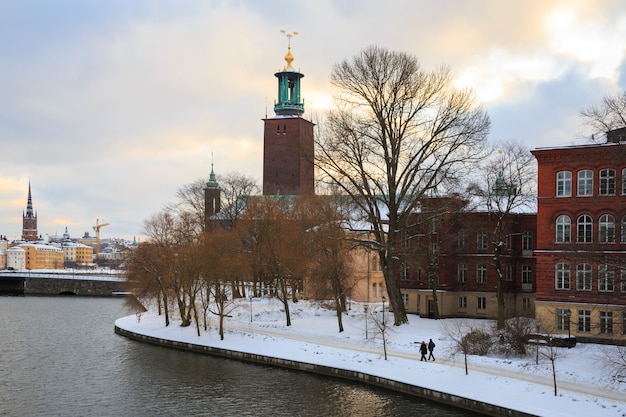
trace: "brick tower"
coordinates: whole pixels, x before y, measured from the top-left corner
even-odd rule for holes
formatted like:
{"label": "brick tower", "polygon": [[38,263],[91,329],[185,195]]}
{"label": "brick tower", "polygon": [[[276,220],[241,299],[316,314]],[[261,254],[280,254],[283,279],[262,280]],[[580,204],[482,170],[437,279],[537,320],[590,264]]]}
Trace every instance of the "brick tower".
{"label": "brick tower", "polygon": [[[289,44],[288,51],[285,57],[286,65],[282,71],[275,73],[278,80],[278,98],[274,106],[275,118],[264,118],[263,195],[301,195],[314,194],[314,175],[313,162],[314,150],[313,123],[303,118],[304,105],[301,99],[300,79],[305,76],[293,68],[291,64],[294,58],[291,53]],[[289,40],[296,33],[287,35]]]}
{"label": "brick tower", "polygon": [[22,239],[26,241],[36,241],[38,237],[37,226],[37,214],[33,210],[30,182],[29,183],[27,204],[27,208],[25,214],[23,211],[23,220]]}

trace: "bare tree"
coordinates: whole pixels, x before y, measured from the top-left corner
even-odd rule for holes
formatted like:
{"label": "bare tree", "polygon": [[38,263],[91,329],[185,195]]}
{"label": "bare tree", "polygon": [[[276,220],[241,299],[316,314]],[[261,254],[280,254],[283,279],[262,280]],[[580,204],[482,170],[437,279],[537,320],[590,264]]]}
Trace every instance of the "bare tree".
{"label": "bare tree", "polygon": [[583,118],[585,123],[590,130],[591,136],[604,136],[609,131],[619,128],[626,127],[626,90],[614,95],[606,95],[600,104],[596,105],[592,105],[580,111],[580,114]]}
{"label": "bare tree", "polygon": [[507,249],[507,240],[512,236],[508,236],[510,225],[514,220],[514,214],[536,206],[536,161],[528,149],[523,145],[514,141],[505,141],[497,144],[490,157],[483,162],[480,171],[482,179],[480,183],[470,185],[469,190],[483,199],[494,223],[491,233],[491,241],[494,254],[493,258],[497,281],[496,292],[498,306],[497,315],[497,324],[499,330],[505,326],[505,312],[504,277],[502,261]]}
{"label": "bare tree", "polygon": [[487,353],[491,347],[490,334],[481,327],[472,325],[467,320],[446,320],[443,331],[452,341],[452,354],[463,353],[465,372],[468,376],[468,355],[473,354],[478,354],[483,355]]}
{"label": "bare tree", "polygon": [[468,89],[462,90],[453,88],[448,68],[441,68],[430,73],[421,69],[414,56],[377,47],[368,47],[350,61],[345,60],[334,66],[330,82],[339,89],[335,110],[330,113],[321,133],[316,140],[316,165],[324,181],[332,183],[349,196],[371,226],[384,275],[395,326],[408,322],[402,296],[393,271],[396,260],[396,234],[408,215],[416,209],[420,198],[453,182],[464,173],[462,168],[479,157],[490,127],[490,121],[484,110],[477,104],[473,93]]}
{"label": "bare tree", "polygon": [[230,172],[223,176],[218,176],[219,183],[222,190],[222,208],[220,218],[225,223],[225,227],[232,229],[237,221],[241,217],[250,197],[259,193],[260,189],[255,180],[252,178],[236,172]]}

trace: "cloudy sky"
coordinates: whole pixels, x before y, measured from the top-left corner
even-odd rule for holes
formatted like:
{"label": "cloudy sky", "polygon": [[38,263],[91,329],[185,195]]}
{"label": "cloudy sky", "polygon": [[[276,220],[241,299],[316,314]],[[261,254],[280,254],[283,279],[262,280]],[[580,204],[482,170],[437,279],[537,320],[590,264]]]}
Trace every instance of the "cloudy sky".
{"label": "cloudy sky", "polygon": [[0,233],[13,240],[21,235],[21,215],[25,209],[29,180],[41,235],[62,234],[66,226],[73,237],[80,237],[100,219],[111,224],[102,230],[102,237],[141,237],[144,220],[173,200],[177,187],[208,176],[213,161],[217,175],[235,171],[262,180],[263,117],[272,116],[277,82],[273,74],[283,67],[288,40],[279,30],[300,33],[292,39],[293,66],[305,74],[302,85],[307,117],[319,117],[330,104],[333,92],[328,81],[332,65],[372,44],[414,54],[427,71],[448,64],[458,84],[472,86],[492,119],[491,139],[518,139],[530,148],[569,144],[582,137],[583,129],[578,111],[626,88],[626,2],[619,0],[466,0],[391,0],[272,0],[194,1],[172,0],[7,0],[0,2]]}

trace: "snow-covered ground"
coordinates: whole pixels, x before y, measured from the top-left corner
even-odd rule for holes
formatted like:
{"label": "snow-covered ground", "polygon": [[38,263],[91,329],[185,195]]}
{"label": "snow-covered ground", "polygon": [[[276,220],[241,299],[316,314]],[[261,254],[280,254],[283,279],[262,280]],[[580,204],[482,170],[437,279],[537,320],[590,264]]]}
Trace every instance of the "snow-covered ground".
{"label": "snow-covered ground", "polygon": [[[386,332],[388,359],[384,359],[382,339],[371,318],[366,323],[363,305],[352,303],[349,313],[343,316],[344,332],[339,334],[336,313],[323,303],[303,301],[290,304],[292,325],[287,327],[282,306],[276,299],[256,299],[240,300],[240,304],[226,319],[226,331],[224,340],[219,339],[216,316],[212,316],[209,331],[201,330],[201,337],[197,336],[195,325],[182,329],[179,320],[173,319],[169,327],[165,327],[163,318],[152,311],[144,312],[138,322],[136,315],[117,319],[116,326],[134,332],[171,340],[218,347],[358,371],[502,406],[541,416],[612,416],[626,416],[626,382],[619,383],[611,379],[606,365],[605,350],[615,348],[591,344],[579,344],[573,349],[560,349],[556,360],[557,386],[558,394],[554,396],[551,362],[540,355],[537,366],[535,352],[524,358],[468,356],[469,374],[465,375],[463,356],[453,354],[453,342],[446,330],[462,320],[431,320],[409,315],[410,324],[401,326],[386,326]],[[435,355],[436,361],[420,362],[419,343],[431,339],[436,343]],[[372,304],[369,311],[382,306]],[[392,320],[391,314],[387,313],[388,322]]]}

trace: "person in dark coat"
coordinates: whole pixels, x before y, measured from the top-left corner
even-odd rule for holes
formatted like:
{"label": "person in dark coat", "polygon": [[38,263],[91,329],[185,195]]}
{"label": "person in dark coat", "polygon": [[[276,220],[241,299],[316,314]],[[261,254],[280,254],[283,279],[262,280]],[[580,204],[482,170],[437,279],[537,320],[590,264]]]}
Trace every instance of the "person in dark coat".
{"label": "person in dark coat", "polygon": [[420,361],[427,361],[426,355],[428,350],[427,351],[427,346],[425,342],[423,340],[420,347],[421,358]]}
{"label": "person in dark coat", "polygon": [[435,344],[431,338],[429,341],[428,346],[428,350],[430,354],[429,353],[428,360],[429,360],[432,358],[433,361],[435,361],[435,358],[433,354],[433,351],[435,347]]}

